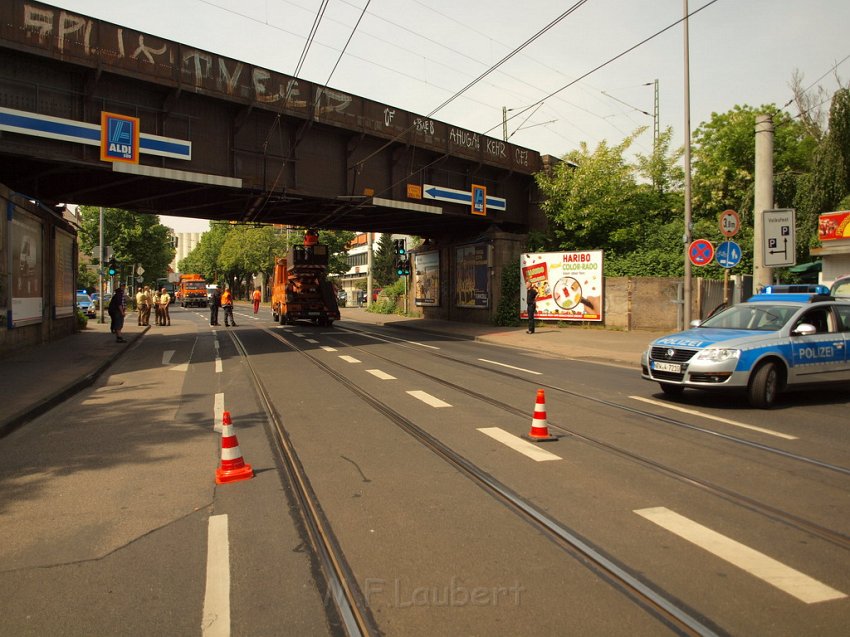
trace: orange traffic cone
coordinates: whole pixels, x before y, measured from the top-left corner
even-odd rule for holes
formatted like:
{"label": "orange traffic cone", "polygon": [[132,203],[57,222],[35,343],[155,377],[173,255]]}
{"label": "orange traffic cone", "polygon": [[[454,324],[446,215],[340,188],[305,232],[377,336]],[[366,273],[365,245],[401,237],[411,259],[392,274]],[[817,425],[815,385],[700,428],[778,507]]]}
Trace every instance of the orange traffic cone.
{"label": "orange traffic cone", "polygon": [[222,438],[221,465],[216,471],[215,482],[221,484],[254,478],[254,474],[251,466],[244,463],[232,423],[229,411],[224,411],[222,421]]}
{"label": "orange traffic cone", "polygon": [[536,398],[536,402],[531,427],[529,433],[523,437],[529,440],[540,442],[557,440],[558,438],[549,434],[547,420],[545,404],[545,395],[543,389],[538,389]]}

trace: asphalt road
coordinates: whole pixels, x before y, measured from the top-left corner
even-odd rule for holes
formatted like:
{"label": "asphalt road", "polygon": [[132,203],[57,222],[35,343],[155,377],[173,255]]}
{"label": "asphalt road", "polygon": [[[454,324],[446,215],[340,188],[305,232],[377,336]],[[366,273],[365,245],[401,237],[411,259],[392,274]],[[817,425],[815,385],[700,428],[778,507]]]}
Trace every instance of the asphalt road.
{"label": "asphalt road", "polygon": [[[396,424],[402,418],[466,459],[714,632],[741,635],[841,634],[850,618],[850,443],[846,435],[846,396],[804,395],[770,412],[749,409],[743,397],[688,396],[673,402],[629,366],[572,360],[489,344],[345,321],[332,328],[274,326],[267,318],[237,311],[238,328],[210,330],[204,311],[173,311],[173,330],[149,333],[93,388],[4,439],[0,454],[5,494],[0,529],[9,539],[0,557],[0,588],[6,626],[16,634],[191,634],[223,628],[224,618],[210,600],[210,520],[227,515],[230,634],[322,634],[340,632],[281,470],[247,366],[259,376],[307,474],[375,622],[384,634],[522,634],[655,635],[674,632],[662,616],[588,561],[563,547]],[[257,474],[253,480],[216,487],[212,478],[220,453],[220,436],[214,432],[216,404],[232,413],[242,452]],[[545,389],[547,424],[558,441],[533,445],[553,457],[526,456],[512,440],[529,431],[538,388]]]}

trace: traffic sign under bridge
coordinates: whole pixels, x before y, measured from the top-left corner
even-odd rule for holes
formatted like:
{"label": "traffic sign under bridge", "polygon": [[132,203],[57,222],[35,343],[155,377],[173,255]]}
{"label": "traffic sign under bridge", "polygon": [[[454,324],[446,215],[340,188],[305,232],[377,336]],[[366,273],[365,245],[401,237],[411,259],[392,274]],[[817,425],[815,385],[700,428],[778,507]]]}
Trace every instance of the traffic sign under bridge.
{"label": "traffic sign under bridge", "polygon": [[763,266],[769,268],[791,266],[796,263],[795,214],[795,209],[763,210]]}
{"label": "traffic sign under bridge", "polygon": [[718,245],[715,254],[715,259],[720,266],[728,269],[733,267],[739,263],[742,256],[742,252],[740,247],[735,241],[724,241]]}

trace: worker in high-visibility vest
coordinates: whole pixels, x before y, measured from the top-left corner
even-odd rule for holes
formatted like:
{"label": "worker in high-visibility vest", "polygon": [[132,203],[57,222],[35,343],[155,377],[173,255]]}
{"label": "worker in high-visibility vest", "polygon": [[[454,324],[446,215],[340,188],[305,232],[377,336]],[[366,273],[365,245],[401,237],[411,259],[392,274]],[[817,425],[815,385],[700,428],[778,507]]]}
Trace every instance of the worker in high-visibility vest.
{"label": "worker in high-visibility vest", "polygon": [[221,305],[224,311],[224,320],[225,326],[237,326],[233,317],[233,297],[228,286],[226,286],[224,291],[221,296]]}

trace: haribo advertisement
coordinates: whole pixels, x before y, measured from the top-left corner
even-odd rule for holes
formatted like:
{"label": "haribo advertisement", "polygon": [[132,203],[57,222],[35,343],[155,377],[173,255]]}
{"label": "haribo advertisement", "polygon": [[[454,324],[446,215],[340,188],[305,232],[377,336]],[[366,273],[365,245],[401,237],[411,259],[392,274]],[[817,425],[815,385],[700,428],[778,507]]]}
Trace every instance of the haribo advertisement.
{"label": "haribo advertisement", "polygon": [[580,251],[553,253],[527,253],[520,256],[521,275],[520,288],[520,317],[526,320],[528,316],[526,302],[527,295],[526,282],[530,280],[537,290],[535,318],[542,320],[574,320],[598,322],[603,321],[603,251]]}

